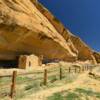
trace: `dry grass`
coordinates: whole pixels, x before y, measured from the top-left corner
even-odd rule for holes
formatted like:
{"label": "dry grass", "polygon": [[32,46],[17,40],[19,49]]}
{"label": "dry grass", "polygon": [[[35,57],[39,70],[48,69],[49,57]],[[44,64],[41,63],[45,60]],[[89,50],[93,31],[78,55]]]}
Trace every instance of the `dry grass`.
{"label": "dry grass", "polygon": [[[100,98],[100,87],[99,89],[100,84],[100,80],[99,80],[96,78],[90,77],[90,76],[88,71],[80,74],[81,73],[76,73],[73,71],[70,73],[68,73],[68,70],[64,70],[68,68],[68,66],[58,66],[54,67],[47,68],[48,70],[48,84],[45,86],[44,87],[43,80],[43,75],[44,77],[43,69],[41,70],[35,70],[34,69],[33,74],[21,76],[17,76],[16,83],[17,81],[16,92],[17,90],[14,100],[31,100],[31,98],[34,98],[34,100],[65,100],[66,97],[67,99],[68,100],[74,100],[73,98],[77,98],[76,100],[99,100]],[[0,86],[4,86],[2,88],[0,87],[0,100],[9,100],[10,87],[11,83],[11,78],[0,78]],[[62,67],[63,74],[63,78],[64,79],[60,80],[59,75],[59,68]],[[100,67],[98,67],[93,70],[93,71],[97,71],[96,75],[98,72],[99,69],[100,71]],[[78,96],[82,95],[81,98]],[[56,99],[59,98],[61,99]],[[97,99],[94,99],[95,98]]]}

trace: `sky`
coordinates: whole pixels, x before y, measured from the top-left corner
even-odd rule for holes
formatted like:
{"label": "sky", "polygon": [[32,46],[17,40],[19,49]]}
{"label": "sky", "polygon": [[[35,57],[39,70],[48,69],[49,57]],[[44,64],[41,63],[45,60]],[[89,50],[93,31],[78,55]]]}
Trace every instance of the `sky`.
{"label": "sky", "polygon": [[93,49],[100,52],[100,0],[37,0],[39,1],[50,11],[63,23],[65,27],[69,29],[72,33],[78,36]]}

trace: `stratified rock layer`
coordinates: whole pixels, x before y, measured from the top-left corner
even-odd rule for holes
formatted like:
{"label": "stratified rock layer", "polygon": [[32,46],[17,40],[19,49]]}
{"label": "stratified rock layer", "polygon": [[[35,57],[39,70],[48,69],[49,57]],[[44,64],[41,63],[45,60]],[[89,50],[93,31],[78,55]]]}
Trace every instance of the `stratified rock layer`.
{"label": "stratified rock layer", "polygon": [[90,60],[96,62],[95,58],[92,51],[86,44],[81,41],[81,39],[71,34],[51,13],[38,2],[35,0],[0,0],[0,59],[3,60],[9,60],[16,59],[19,55],[26,54],[33,54],[38,55],[36,56],[43,55],[44,57],[44,59],[56,59],[68,61],[83,60],[81,61]]}

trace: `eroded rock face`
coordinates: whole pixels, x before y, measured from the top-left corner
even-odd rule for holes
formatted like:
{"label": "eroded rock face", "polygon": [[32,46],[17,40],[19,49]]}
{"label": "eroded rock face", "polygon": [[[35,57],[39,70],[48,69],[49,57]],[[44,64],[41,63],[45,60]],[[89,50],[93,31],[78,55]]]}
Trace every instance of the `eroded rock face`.
{"label": "eroded rock face", "polygon": [[51,13],[39,3],[38,4],[37,0],[0,0],[0,59],[6,60],[15,59],[20,55],[29,54],[33,54],[38,55],[36,56],[43,55],[44,57],[44,59],[56,59],[68,61],[83,60],[93,60],[92,50],[87,46],[78,38],[70,33]]}
{"label": "eroded rock face", "polygon": [[100,53],[94,52],[93,54],[98,64],[99,62],[100,64]]}
{"label": "eroded rock face", "polygon": [[80,60],[84,61],[88,59],[88,60],[92,60],[92,62],[96,64],[97,62],[95,57],[91,48],[88,47],[90,46],[88,46],[78,37],[72,34],[69,30],[65,28],[63,24],[56,18],[54,17],[56,16],[54,16],[45,8],[39,3],[37,2],[34,3],[35,5],[39,10],[52,24],[59,33],[63,36],[67,43],[68,42],[70,41],[70,48],[73,52],[77,54],[77,59]]}
{"label": "eroded rock face", "polygon": [[56,58],[65,60],[69,60],[69,58],[76,58],[77,56],[76,54],[72,52],[69,45],[71,43],[67,43],[65,39],[60,35],[54,27],[42,13],[40,13],[40,12],[32,2],[31,0],[0,0],[0,49],[0,58],[3,59],[12,59],[21,54],[33,54],[31,53],[38,55],[44,55],[45,58],[51,59]]}

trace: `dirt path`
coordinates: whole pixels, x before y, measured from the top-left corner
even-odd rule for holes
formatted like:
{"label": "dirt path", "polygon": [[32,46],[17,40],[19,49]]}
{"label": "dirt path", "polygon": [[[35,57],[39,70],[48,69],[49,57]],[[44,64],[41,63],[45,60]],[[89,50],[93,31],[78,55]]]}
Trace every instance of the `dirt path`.
{"label": "dirt path", "polygon": [[46,100],[46,97],[50,96],[54,93],[59,92],[66,90],[69,90],[77,87],[81,84],[82,84],[85,79],[86,79],[87,75],[88,72],[85,73],[80,75],[76,81],[72,83],[70,83],[66,85],[64,85],[60,87],[56,87],[45,90],[38,92],[34,94],[30,95],[23,99],[19,99],[22,100]]}

